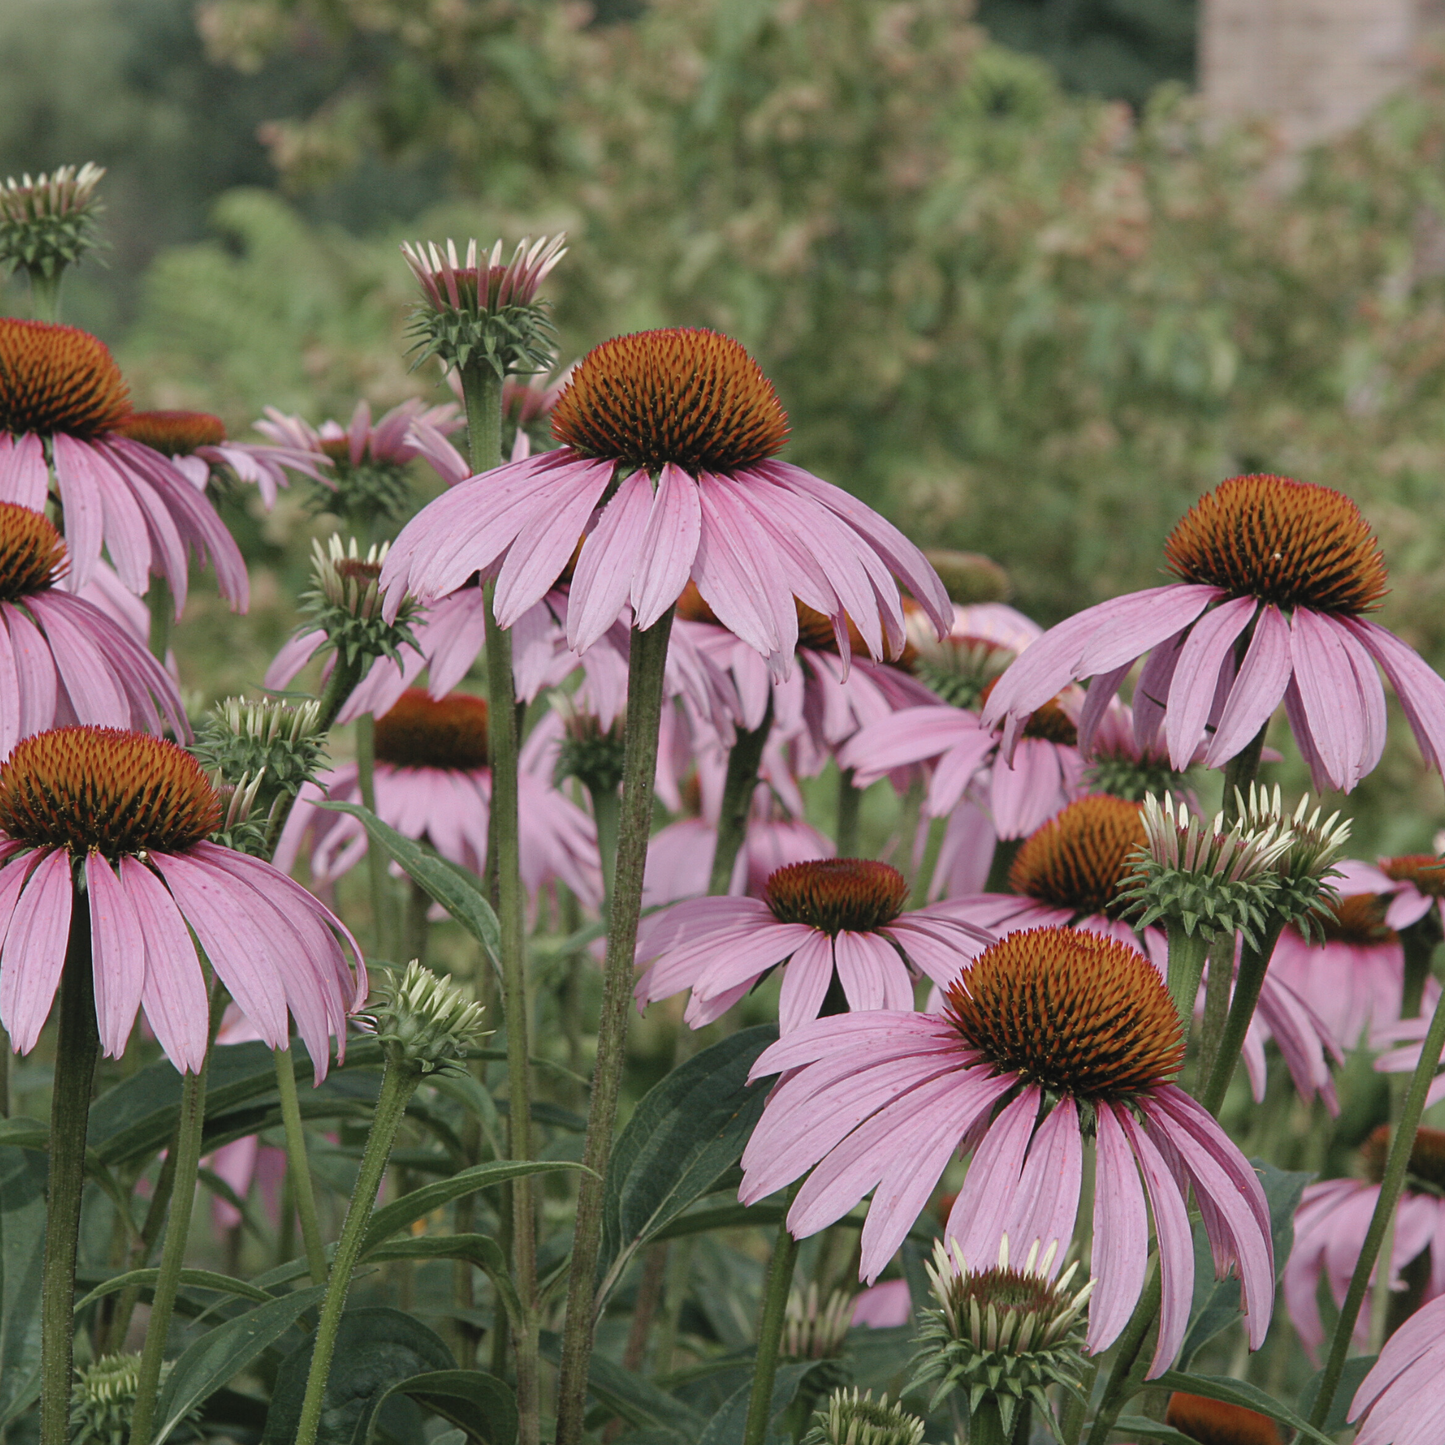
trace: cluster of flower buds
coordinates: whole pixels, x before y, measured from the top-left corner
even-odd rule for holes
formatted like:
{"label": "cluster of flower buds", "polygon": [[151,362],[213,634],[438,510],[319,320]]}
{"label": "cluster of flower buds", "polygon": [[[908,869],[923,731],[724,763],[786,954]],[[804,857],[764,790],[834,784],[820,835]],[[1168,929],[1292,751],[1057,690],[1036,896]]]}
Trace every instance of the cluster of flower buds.
{"label": "cluster of flower buds", "polygon": [[1011,1438],[1017,1414],[1025,1402],[1036,1406],[1036,1416],[1059,1438],[1046,1390],[1053,1384],[1082,1401],[1082,1315],[1094,1281],[1071,1293],[1069,1288],[1078,1263],[1069,1264],[1056,1281],[1047,1275],[1057,1247],[1051,1244],[1041,1258],[1037,1241],[1030,1248],[1021,1268],[1010,1267],[1007,1235],[1003,1238],[997,1267],[970,1272],[956,1238],[950,1251],[941,1240],[936,1242],[932,1261],[925,1264],[937,1308],[926,1309],[911,1389],[934,1384],[929,1413],[956,1390],[966,1390],[969,1415],[975,1418],[984,1408],[996,1409],[1005,1440]]}
{"label": "cluster of flower buds", "polygon": [[886,1392],[875,1402],[869,1390],[861,1393],[856,1388],[835,1390],[814,1416],[810,1428],[803,1438],[802,1445],[920,1445],[925,1429],[925,1421],[896,1404],[890,1404]]}
{"label": "cluster of flower buds", "polygon": [[1148,842],[1133,858],[1134,870],[1120,896],[1131,904],[1139,928],[1163,919],[1211,942],[1238,932],[1251,947],[1258,947],[1271,928],[1291,921],[1308,930],[1311,920],[1327,912],[1325,877],[1349,833],[1349,823],[1338,823],[1338,813],[1321,823],[1319,806],[1310,815],[1308,795],[1288,817],[1277,786],[1273,793],[1251,786],[1248,802],[1237,792],[1237,820],[1227,828],[1222,812],[1210,823],[1179,799],[1147,796],[1141,814]]}
{"label": "cluster of flower buds", "polygon": [[106,170],[87,163],[78,169],[70,165],[32,179],[27,173],[18,183],[12,176],[0,188],[0,263],[27,270],[33,281],[54,282],[67,266],[77,263],[85,253],[100,244],[94,220],[100,208],[93,194]]}
{"label": "cluster of flower buds", "polygon": [[501,242],[497,241],[489,254],[480,254],[475,238],[468,243],[464,261],[459,258],[454,241],[448,240],[443,251],[435,243],[403,244],[402,253],[423,291],[423,301],[413,318],[413,334],[417,337],[418,363],[435,354],[447,368],[461,371],[478,362],[490,368],[497,377],[543,372],[553,364],[555,331],[544,305],[536,300],[537,288],[565,254],[564,234],[519,243],[510,261],[503,264]]}
{"label": "cluster of flower buds", "polygon": [[399,648],[404,644],[418,645],[409,625],[420,609],[408,596],[393,622],[385,621],[378,581],[390,544],[372,545],[363,556],[354,537],[344,547],[339,534],[332,534],[325,546],[313,539],[313,589],[302,596],[300,605],[315,626],[326,633],[327,645],[351,666],[382,655],[400,664]]}
{"label": "cluster of flower buds", "polygon": [[422,1075],[463,1072],[469,1051],[490,1032],[483,1028],[484,1009],[456,983],[412,960],[400,975],[392,970],[378,970],[374,976],[373,996],[355,1022],[379,1040],[390,1064],[412,1069]]}

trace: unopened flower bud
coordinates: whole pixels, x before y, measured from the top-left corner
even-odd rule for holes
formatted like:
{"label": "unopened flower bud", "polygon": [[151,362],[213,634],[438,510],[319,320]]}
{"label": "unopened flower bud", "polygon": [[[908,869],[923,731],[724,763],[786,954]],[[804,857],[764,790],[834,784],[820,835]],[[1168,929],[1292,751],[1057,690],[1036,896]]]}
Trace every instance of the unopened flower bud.
{"label": "unopened flower bud", "polygon": [[450,978],[436,974],[413,959],[400,975],[391,970],[378,970],[371,1000],[357,1019],[360,1025],[379,1039],[390,1063],[410,1066],[422,1074],[462,1071],[469,1050],[489,1033],[483,1027],[484,1009]]}
{"label": "unopened flower bud", "polygon": [[890,1404],[886,1392],[875,1402],[870,1391],[861,1393],[855,1388],[834,1390],[824,1406],[814,1414],[810,1429],[803,1438],[802,1445],[920,1445],[926,1422],[895,1404]]}
{"label": "unopened flower bud", "polygon": [[786,1305],[784,1329],[780,1350],[782,1358],[796,1360],[822,1360],[839,1358],[851,1323],[855,1298],[846,1291],[834,1290],[821,1305],[817,1285],[811,1282],[804,1290],[792,1290]]}
{"label": "unopened flower bud", "polygon": [[572,695],[553,691],[548,701],[563,723],[563,734],[554,771],[554,782],[558,784],[570,777],[576,777],[592,795],[615,793],[622,781],[625,752],[625,742],[621,718],[616,719],[609,728],[604,729],[596,715],[578,704]]}
{"label": "unopened flower bud", "polygon": [[[71,1417],[72,1445],[124,1445],[129,1438],[139,1381],[141,1358],[140,1354],[114,1354],[101,1357],[79,1371],[71,1395]],[[162,1365],[162,1381],[169,1374],[174,1362],[169,1360]],[[186,1422],[199,1418],[200,1408],[194,1408],[185,1415]]]}
{"label": "unopened flower bud", "polygon": [[28,271],[33,280],[54,281],[68,265],[76,264],[86,252],[99,245],[95,219],[100,208],[93,197],[96,187],[106,170],[88,162],[78,169],[70,165],[32,179],[27,173],[18,183],[12,176],[0,188],[0,263]]}
{"label": "unopened flower bud", "polygon": [[314,626],[326,632],[329,646],[348,661],[385,656],[400,663],[399,648],[404,644],[417,645],[409,625],[420,609],[412,598],[406,598],[393,623],[384,620],[378,581],[390,544],[373,545],[362,555],[354,536],[345,547],[338,533],[331,536],[325,547],[313,539],[313,589],[302,596],[301,604]]}
{"label": "unopened flower bud", "polygon": [[1309,794],[1304,795],[1291,816],[1286,814],[1279,786],[1271,790],[1251,784],[1247,802],[1237,789],[1236,796],[1241,822],[1250,829],[1260,829],[1271,823],[1288,828],[1291,840],[1290,847],[1273,863],[1280,885],[1270,902],[1284,920],[1295,925],[1307,938],[1320,932],[1321,922],[1330,917],[1339,894],[1326,880],[1339,872],[1334,867],[1350,834],[1350,820],[1341,820],[1338,811],[1322,820],[1323,807],[1317,804],[1311,812]]}

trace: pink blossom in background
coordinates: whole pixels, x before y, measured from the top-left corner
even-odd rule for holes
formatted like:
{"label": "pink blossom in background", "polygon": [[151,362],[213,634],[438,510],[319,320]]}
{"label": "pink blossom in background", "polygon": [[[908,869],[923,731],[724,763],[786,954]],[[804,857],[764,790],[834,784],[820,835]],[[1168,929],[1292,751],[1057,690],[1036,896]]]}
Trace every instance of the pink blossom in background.
{"label": "pink blossom in background", "polygon": [[1377,668],[1390,680],[1428,764],[1438,769],[1445,754],[1445,683],[1402,641],[1366,617],[1386,590],[1386,572],[1376,541],[1353,502],[1330,489],[1275,476],[1232,478],[1201,499],[1173,531],[1164,549],[1178,582],[1092,606],[1050,630],[1005,672],[984,709],[984,723],[1003,726],[1007,754],[1029,716],[1071,682],[1093,678],[1079,728],[1086,754],[1094,725],[1138,659],[1148,654],[1134,692],[1136,736],[1142,749],[1162,732],[1173,767],[1182,769],[1205,742],[1205,765],[1220,767],[1252,742],[1281,702],[1317,787],[1349,791],[1378,763],[1386,733],[1385,700]]}
{"label": "pink blossom in background", "polygon": [[[144,734],[92,727],[70,727],[39,734],[18,743],[0,769],[0,1015],[18,1053],[33,1049],[58,989],[75,899],[71,859],[83,863],[92,938],[96,1014],[103,1050],[114,1058],[123,1053],[139,1008],[177,1069],[197,1071],[208,1047],[209,1004],[192,931],[217,974],[260,1037],[273,1047],[287,1047],[290,1013],[322,1079],[327,1069],[330,1036],[343,1054],[347,1014],[363,1002],[368,988],[359,950],[345,926],[313,896],[269,864],[205,840],[221,821],[220,799],[193,758],[176,745]],[[354,976],[343,947],[349,947],[357,965]]]}
{"label": "pink blossom in background", "polygon": [[[630,608],[637,628],[649,629],[678,599],[691,578],[721,623],[768,658],[779,672],[787,672],[798,636],[795,597],[831,619],[845,647],[845,616],[858,627],[871,655],[880,658],[904,646],[903,614],[894,575],[910,588],[942,633],[952,612],[940,583],[918,549],[891,525],[846,493],[773,456],[786,440],[786,420],[767,381],[741,346],[710,331],[647,332],[603,343],[581,361],[553,412],[553,430],[562,447],[500,468],[455,487],[424,509],[399,535],[382,573],[390,616],[409,592],[425,602],[453,591],[475,573],[496,577],[497,621],[508,628],[551,589],[583,537],[572,579],[566,639],[583,652]],[[690,388],[701,373],[715,377],[711,407],[687,411],[669,399],[668,387]],[[624,423],[613,423],[640,395],[649,400]],[[645,388],[628,380],[639,367],[652,379]]]}
{"label": "pink blossom in background", "polygon": [[1353,1445],[1432,1445],[1438,1439],[1441,1415],[1445,1408],[1445,1299],[1436,1298],[1411,1317],[1385,1343],[1379,1357],[1360,1386],[1351,1402],[1348,1419],[1359,1429]]}
{"label": "pink blossom in background", "polygon": [[[860,1277],[873,1280],[906,1236],[958,1149],[974,1156],[943,1231],[975,1270],[992,1266],[1005,1233],[1013,1250],[1037,1242],[1057,1272],[1074,1229],[1083,1175],[1081,1105],[1095,1119],[1094,1278],[1087,1348],[1102,1351],[1123,1331],[1144,1285],[1152,1214],[1163,1282],[1160,1331],[1149,1378],[1169,1368],[1185,1333],[1193,1291],[1193,1244],[1186,1204],[1191,1187],[1199,1200],[1218,1276],[1237,1268],[1251,1349],[1259,1347],[1267,1330],[1275,1288],[1267,1203],[1253,1169],[1208,1112],[1168,1080],[1183,1063],[1183,1041],[1164,982],[1143,955],[1111,939],[1046,927],[1002,939],[960,970],[943,1016],[879,1010],[817,1020],[787,1034],[759,1057],[752,1078],[781,1074],[743,1156],[742,1203],[753,1204],[806,1174],[786,1218],[799,1239],[830,1225],[874,1192],[862,1233]],[[1089,1002],[1105,987],[1117,1006],[1102,1013]],[[1059,1101],[1040,1118],[1046,1090]]]}
{"label": "pink blossom in background", "polygon": [[819,1016],[835,980],[850,1009],[909,1008],[913,1006],[914,969],[939,983],[952,979],[963,961],[993,939],[990,933],[930,909],[905,911],[908,890],[900,874],[887,864],[857,859],[823,859],[784,866],[768,879],[763,898],[711,897],[682,901],[641,921],[635,962],[646,970],[634,989],[639,1008],[688,988],[692,992],[684,1020],[694,1029],[718,1019],[772,969],[784,964],[778,1023],[784,1034]]}
{"label": "pink blossom in background", "polygon": [[901,1278],[873,1285],[860,1292],[856,1298],[851,1322],[854,1327],[863,1326],[874,1328],[896,1328],[908,1324],[912,1317],[912,1303],[907,1281]]}

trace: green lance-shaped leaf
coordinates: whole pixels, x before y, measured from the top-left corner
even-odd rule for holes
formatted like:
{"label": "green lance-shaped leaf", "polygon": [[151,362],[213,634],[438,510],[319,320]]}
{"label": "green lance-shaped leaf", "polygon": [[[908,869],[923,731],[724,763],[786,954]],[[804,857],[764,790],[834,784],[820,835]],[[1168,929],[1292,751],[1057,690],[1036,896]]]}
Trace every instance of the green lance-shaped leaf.
{"label": "green lance-shaped leaf", "polygon": [[41,1280],[45,1226],[46,1160],[28,1149],[0,1148],[0,1428],[27,1409],[38,1393],[41,1340]]}

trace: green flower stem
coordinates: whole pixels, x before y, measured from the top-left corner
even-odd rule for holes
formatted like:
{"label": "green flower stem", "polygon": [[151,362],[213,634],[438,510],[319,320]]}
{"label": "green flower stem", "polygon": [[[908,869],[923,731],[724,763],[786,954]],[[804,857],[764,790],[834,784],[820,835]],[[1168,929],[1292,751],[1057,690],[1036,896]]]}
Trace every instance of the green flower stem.
{"label": "green flower stem", "polygon": [[[761,1305],[756,1356],[742,1445],[762,1445],[767,1436],[773,1390],[785,1320],[787,1303],[791,1288],[798,1249],[797,1242],[789,1231],[785,1218],[779,1225],[765,1280]],[[788,1194],[789,1205],[796,1193],[796,1185]],[[998,1445],[1006,1445],[1000,1435]]]}
{"label": "green flower stem", "polygon": [[1199,1097],[1209,1077],[1227,1021],[1235,973],[1234,960],[1235,936],[1215,939],[1210,949],[1211,960],[1206,990],[1199,1049],[1195,1062],[1194,1083],[1190,1091]]}
{"label": "green flower stem", "polygon": [[615,876],[620,816],[620,798],[616,788],[600,788],[588,791],[591,799],[596,830],[603,883],[603,920],[609,919],[615,887]]}
{"label": "green flower stem", "polygon": [[1201,932],[1189,934],[1180,920],[1171,917],[1167,920],[1168,948],[1167,978],[1169,990],[1179,1016],[1184,1037],[1188,1038],[1193,1022],[1195,1004],[1209,944]]}
{"label": "green flower stem", "polygon": [[[495,867],[502,989],[507,1045],[510,1151],[513,1159],[532,1159],[525,903],[519,869],[518,760],[519,741],[510,634],[497,626],[493,605],[493,584],[485,588],[485,656],[488,690],[488,740],[492,777],[489,865]],[[521,1326],[515,1337],[516,1380],[519,1415],[519,1445],[538,1445],[540,1434],[539,1323],[536,1270],[536,1206],[533,1180],[523,1176],[511,1183],[511,1249],[514,1279],[521,1307]],[[501,465],[501,378],[486,361],[476,359],[461,368],[472,469],[479,473]]]}
{"label": "green flower stem", "polygon": [[1355,1325],[1377,1259],[1403,1188],[1410,1156],[1428,1093],[1445,1046],[1445,994],[1441,998],[1432,1016],[1388,1152],[1377,1203],[1338,1318],[1310,1421],[1318,1429],[1329,1414],[1349,1351]]}
{"label": "green flower stem", "polygon": [[1116,1346],[1116,1353],[1106,1385],[1088,1437],[1089,1445],[1103,1445],[1123,1408],[1133,1394],[1132,1379],[1146,1339],[1157,1318],[1162,1298],[1161,1279],[1156,1255],[1143,1291],[1133,1314]]}
{"label": "green flower stem", "polygon": [[635,948],[650,825],[666,656],[673,615],[671,608],[650,630],[632,632],[625,737],[625,750],[615,888],[604,969],[603,997],[583,1162],[586,1168],[579,1190],[558,1387],[557,1445],[578,1445],[583,1433],[588,1371],[595,1324],[596,1263],[600,1240],[604,1182],[612,1143],[625,1050]]}
{"label": "green flower stem", "polygon": [[[373,949],[376,955],[383,958],[390,957],[393,941],[391,896],[393,892],[383,850],[371,844],[366,850],[373,919]],[[372,813],[376,814],[374,716],[368,713],[357,719],[355,725],[355,746],[359,792],[362,804]]]}
{"label": "green flower stem", "polygon": [[984,889],[985,892],[998,893],[1011,891],[1008,886],[1008,879],[1012,864],[1022,844],[1023,839],[999,839],[996,843]]}
{"label": "green flower stem", "polygon": [[403,881],[404,903],[399,961],[409,961],[414,959],[425,964],[428,950],[430,927],[429,913],[432,903],[430,896],[413,880],[407,879]]}
{"label": "green flower stem", "polygon": [[[206,1083],[210,1053],[209,1044],[200,1071],[183,1075],[174,1188],[140,1366],[136,1401],[131,1428],[130,1445],[151,1445],[161,1371],[170,1323],[178,1291],[195,1196],[204,1120]],[[214,1014],[219,991],[212,997]]]}
{"label": "green flower stem", "polygon": [[41,266],[26,267],[30,284],[32,313],[35,320],[56,323],[60,321],[60,296],[64,267],[57,266],[53,275],[46,275]]}
{"label": "green flower stem", "polygon": [[153,576],[146,596],[150,613],[149,648],[152,654],[164,668],[169,647],[170,630],[174,615],[174,603],[167,579],[163,576]]}
{"label": "green flower stem", "polygon": [[[912,886],[909,906],[916,909],[924,907],[927,903],[929,890],[943,844],[947,827],[947,820],[943,818],[928,819],[928,830],[923,854]],[[903,839],[905,847],[912,848],[911,833]]]}
{"label": "green flower stem", "polygon": [[[156,1242],[159,1238],[173,1191],[176,1154],[174,1133],[163,1160],[139,1235],[132,1247],[128,1268],[133,1271],[148,1267]],[[133,1284],[116,1296],[109,1297],[117,1302],[108,1322],[103,1345],[95,1351],[98,1355],[119,1352],[123,1347],[134,1311],[140,1299],[140,1288]],[[107,1301],[103,1300],[101,1306],[102,1312]]]}
{"label": "green flower stem", "polygon": [[45,1250],[42,1281],[41,1445],[68,1445],[75,1321],[73,1312],[75,1272],[84,1184],[88,1114],[99,1047],[94,1003],[90,923],[87,900],[81,895],[74,902],[60,989],[58,1032],[51,1114]]}
{"label": "green flower stem", "polygon": [[293,1057],[289,1049],[274,1049],[279,1099],[286,1141],[287,1161],[312,1284],[318,1286],[325,1284],[327,1270],[299,1105]]}
{"label": "green flower stem", "polygon": [[970,1416],[967,1432],[967,1445],[1011,1445],[1012,1433],[1005,1430],[996,1401],[989,1395],[985,1395]]}
{"label": "green flower stem", "polygon": [[[1222,807],[1226,832],[1233,827],[1239,816],[1236,792],[1247,801],[1251,784],[1257,779],[1268,726],[1267,722],[1247,746],[1226,764],[1224,775]],[[1247,639],[1253,632],[1252,626],[1244,639],[1240,639],[1239,647],[1247,646]],[[1242,661],[1243,652],[1238,652],[1238,659]]]}
{"label": "green flower stem", "polygon": [[850,768],[840,768],[839,775],[835,832],[836,855],[841,858],[857,857],[861,791],[854,785],[854,770]]}
{"label": "green flower stem", "polygon": [[1283,927],[1281,919],[1272,923],[1263,933],[1261,948],[1252,948],[1247,944],[1243,947],[1232,1000],[1217,1052],[1213,1058],[1200,1101],[1211,1114],[1217,1115],[1238,1061],[1249,1025],[1252,1020],[1268,964]]}
{"label": "green flower stem", "polygon": [[351,1201],[332,1263],[327,1290],[315,1336],[313,1354],[294,1445],[315,1445],[338,1331],[355,1268],[395,1137],[407,1106],[422,1077],[420,1067],[388,1059]]}
{"label": "green flower stem", "polygon": [[717,841],[711,867],[708,891],[709,895],[723,895],[728,893],[736,860],[744,841],[762,755],[773,723],[772,695],[770,691],[762,720],[756,729],[749,730],[739,727],[729,753],[723,794],[719,814]]}

